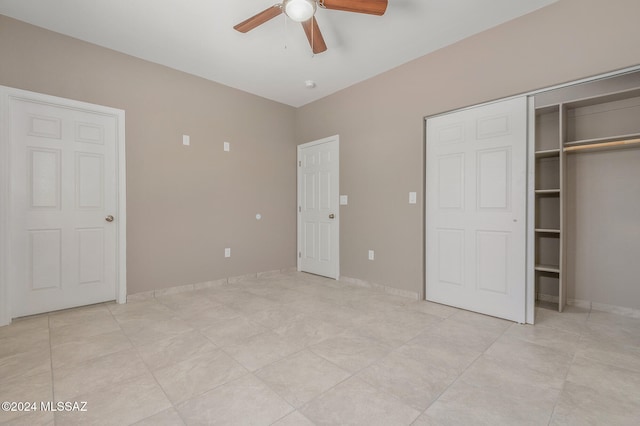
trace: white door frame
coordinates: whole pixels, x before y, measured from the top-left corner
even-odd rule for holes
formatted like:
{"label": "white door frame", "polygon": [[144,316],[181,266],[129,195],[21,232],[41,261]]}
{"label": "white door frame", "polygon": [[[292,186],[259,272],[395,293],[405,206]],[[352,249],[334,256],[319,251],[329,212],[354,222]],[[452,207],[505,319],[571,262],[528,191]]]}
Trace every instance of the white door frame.
{"label": "white door frame", "polygon": [[[335,141],[338,147],[338,154],[339,152],[339,135],[335,135],[329,137],[306,143],[297,146],[297,157],[296,161],[297,177],[297,251],[296,255],[297,263],[297,271],[301,273],[301,259],[300,254],[302,250],[302,223],[301,219],[302,185],[301,167],[299,167],[301,159],[302,150],[309,147]],[[340,276],[340,215],[338,212],[335,222],[338,232],[336,260],[337,258],[337,267],[336,276],[331,278],[338,280]],[[340,208],[339,201],[339,194],[335,194],[338,198],[336,201],[336,205],[338,209]],[[338,182],[338,189],[339,187],[339,166],[336,178]]]}
{"label": "white door frame", "polygon": [[10,324],[12,319],[12,290],[8,280],[7,265],[12,261],[10,216],[11,206],[10,182],[11,176],[10,150],[11,140],[11,120],[10,101],[15,99],[101,114],[115,118],[117,124],[116,163],[118,180],[117,185],[117,213],[118,221],[114,224],[117,228],[116,235],[116,293],[113,298],[119,303],[126,303],[127,288],[126,277],[126,178],[125,145],[125,111],[118,109],[27,91],[4,86],[0,86],[0,326]]}
{"label": "white door frame", "polygon": [[527,101],[527,206],[526,217],[527,215],[526,256],[526,264],[527,268],[526,283],[526,309],[525,313],[526,317],[525,322],[528,324],[534,324],[535,320],[535,247],[534,243],[535,239],[535,136],[535,100],[534,96],[528,96]]}

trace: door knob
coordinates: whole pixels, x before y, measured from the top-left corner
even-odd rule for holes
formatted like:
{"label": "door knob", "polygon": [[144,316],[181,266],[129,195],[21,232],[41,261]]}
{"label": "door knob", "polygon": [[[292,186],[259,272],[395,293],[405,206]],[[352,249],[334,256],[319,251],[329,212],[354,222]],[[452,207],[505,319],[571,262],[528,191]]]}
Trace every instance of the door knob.
{"label": "door knob", "polygon": [[105,220],[108,222],[113,222],[114,218],[112,215],[107,215],[109,216],[106,216]]}
{"label": "door knob", "polygon": [[330,219],[334,219],[335,217],[335,215],[334,214],[330,214],[329,217]]}

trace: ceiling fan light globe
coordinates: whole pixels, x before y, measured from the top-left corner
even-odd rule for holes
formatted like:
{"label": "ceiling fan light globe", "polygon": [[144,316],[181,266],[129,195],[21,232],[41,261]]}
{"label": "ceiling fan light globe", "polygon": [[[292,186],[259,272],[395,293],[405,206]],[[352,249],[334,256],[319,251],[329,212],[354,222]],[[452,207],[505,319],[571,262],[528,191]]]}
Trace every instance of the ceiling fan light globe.
{"label": "ceiling fan light globe", "polygon": [[313,0],[284,0],[284,9],[285,13],[288,17],[294,21],[298,22],[302,22],[306,21],[314,16],[316,9],[316,2]]}

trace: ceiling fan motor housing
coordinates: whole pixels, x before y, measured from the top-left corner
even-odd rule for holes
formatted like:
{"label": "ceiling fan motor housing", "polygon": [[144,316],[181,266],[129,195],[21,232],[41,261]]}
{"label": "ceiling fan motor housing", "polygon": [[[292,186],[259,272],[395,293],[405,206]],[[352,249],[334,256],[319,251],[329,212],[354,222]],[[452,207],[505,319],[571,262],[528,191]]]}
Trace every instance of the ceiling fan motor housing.
{"label": "ceiling fan motor housing", "polygon": [[315,13],[317,8],[317,3],[313,0],[283,0],[283,8],[286,15],[291,19],[297,22],[304,22],[313,17]]}

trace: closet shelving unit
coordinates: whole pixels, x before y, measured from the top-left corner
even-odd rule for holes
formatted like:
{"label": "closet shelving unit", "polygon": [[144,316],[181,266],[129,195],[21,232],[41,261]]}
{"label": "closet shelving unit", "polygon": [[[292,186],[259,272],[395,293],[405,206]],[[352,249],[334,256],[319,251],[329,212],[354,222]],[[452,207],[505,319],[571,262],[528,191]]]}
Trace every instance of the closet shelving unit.
{"label": "closet shelving unit", "polygon": [[564,111],[561,104],[536,109],[535,169],[535,264],[534,268],[537,287],[544,283],[549,287],[558,288],[558,304],[560,311],[564,305],[566,291],[563,284],[562,262],[563,224],[563,193],[564,153],[563,149],[564,119]]}
{"label": "closet shelving unit", "polygon": [[612,149],[636,146],[640,141],[640,87],[604,95],[591,97],[565,103],[566,113],[568,117],[566,139],[563,143],[563,151],[568,152],[573,152],[585,149]]}
{"label": "closet shelving unit", "polygon": [[557,301],[560,313],[566,304],[565,230],[566,216],[566,175],[567,155],[590,150],[617,149],[640,146],[640,87],[617,92],[589,97],[536,108],[535,155],[535,277],[536,287],[543,285],[547,288],[557,288],[557,297],[553,297],[552,301]]}

